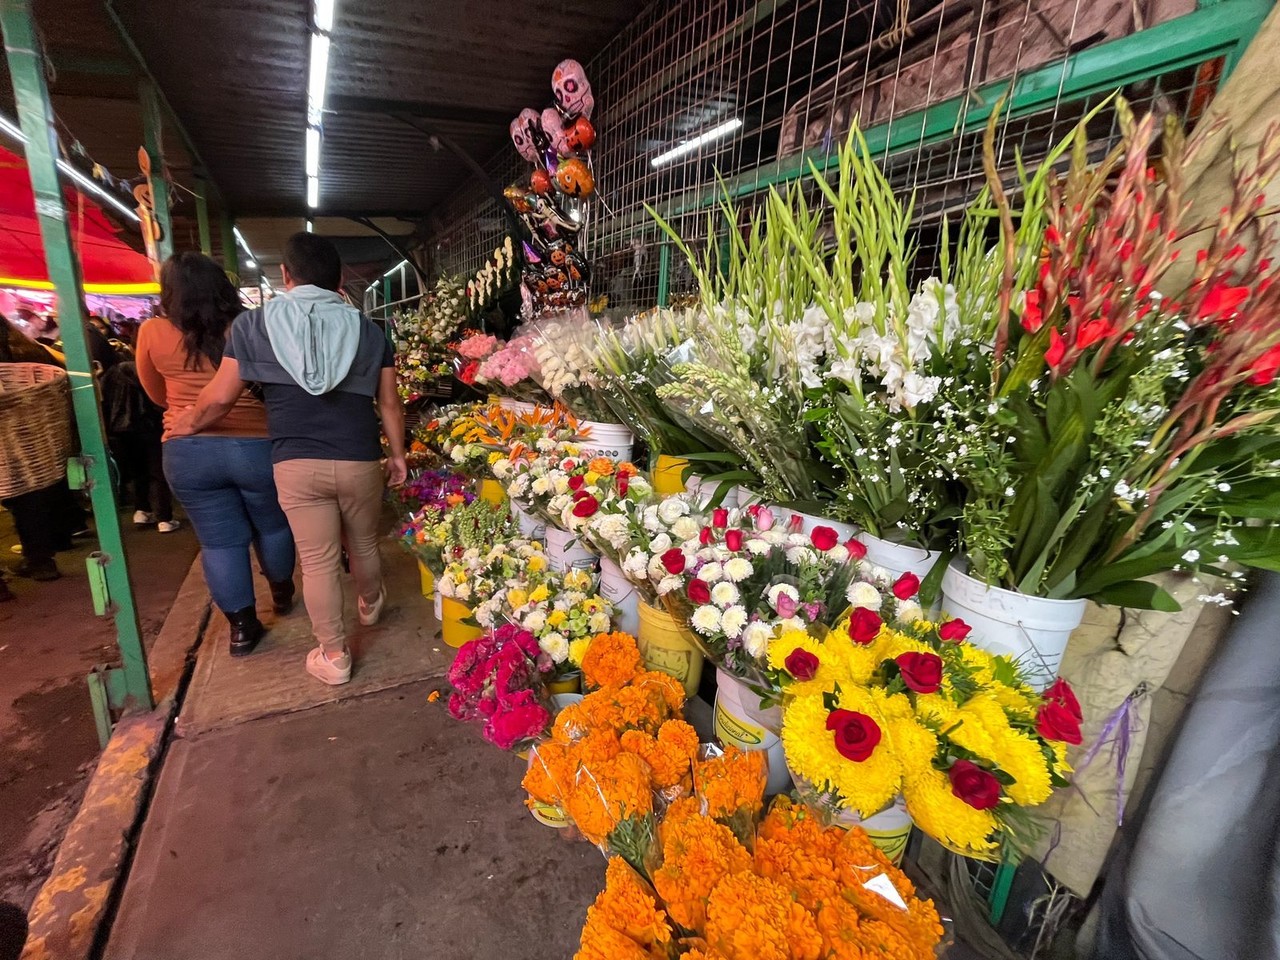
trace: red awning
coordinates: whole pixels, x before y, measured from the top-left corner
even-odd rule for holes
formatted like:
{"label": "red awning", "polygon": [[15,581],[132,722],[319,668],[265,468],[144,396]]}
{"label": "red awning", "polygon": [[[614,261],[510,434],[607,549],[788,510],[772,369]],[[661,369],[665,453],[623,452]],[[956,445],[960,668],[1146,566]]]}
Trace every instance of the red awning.
{"label": "red awning", "polygon": [[[120,239],[115,228],[97,204],[70,186],[64,188],[64,196],[72,238],[80,256],[85,292],[103,294],[153,294],[159,292],[150,260]],[[0,287],[45,290],[53,289],[48,274],[29,176],[24,158],[0,146]]]}

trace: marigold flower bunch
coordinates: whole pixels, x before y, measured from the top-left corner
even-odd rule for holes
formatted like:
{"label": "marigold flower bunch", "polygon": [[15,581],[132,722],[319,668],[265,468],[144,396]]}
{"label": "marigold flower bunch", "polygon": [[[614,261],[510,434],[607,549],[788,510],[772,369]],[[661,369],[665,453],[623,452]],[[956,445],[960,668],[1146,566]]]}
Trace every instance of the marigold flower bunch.
{"label": "marigold flower bunch", "polygon": [[702,812],[713,819],[729,825],[741,839],[754,836],[755,822],[763,806],[763,799],[767,776],[767,760],[764,751],[745,751],[733,745],[727,745],[723,751],[703,757],[694,766],[694,789],[702,805]]}
{"label": "marigold flower bunch", "polygon": [[588,689],[610,686],[620,686],[633,680],[644,668],[635,638],[626,633],[616,632],[596,636],[582,662],[583,677]]}
{"label": "marigold flower bunch", "polygon": [[789,767],[818,802],[872,816],[902,796],[916,825],[941,843],[964,855],[987,859],[998,857],[1001,841],[1022,844],[1020,811],[1043,804],[1055,788],[1067,784],[1066,747],[1081,742],[1079,704],[1066,681],[1060,680],[1042,694],[1031,687],[1011,660],[982,651],[965,640],[970,628],[960,620],[887,624],[868,608],[858,607],[821,641],[800,631],[784,631],[770,642],[768,658],[784,691],[782,739]]}
{"label": "marigold flower bunch", "polygon": [[580,947],[573,960],[619,960],[631,957],[646,960],[668,956],[668,947],[672,941],[672,930],[666,914],[658,905],[651,887],[619,856],[609,860],[606,872],[606,886],[588,910]]}

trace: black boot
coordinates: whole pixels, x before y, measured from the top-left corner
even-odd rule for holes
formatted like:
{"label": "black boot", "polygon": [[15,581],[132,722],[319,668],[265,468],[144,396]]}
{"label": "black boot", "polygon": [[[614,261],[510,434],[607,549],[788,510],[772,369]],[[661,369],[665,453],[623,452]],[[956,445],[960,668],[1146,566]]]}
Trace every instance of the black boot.
{"label": "black boot", "polygon": [[230,654],[233,658],[246,656],[252,652],[266,631],[258,618],[254,607],[250,606],[243,609],[226,614],[230,627]]}
{"label": "black boot", "polygon": [[274,612],[280,616],[287,615],[294,607],[295,585],[292,579],[273,582],[269,584],[274,606]]}

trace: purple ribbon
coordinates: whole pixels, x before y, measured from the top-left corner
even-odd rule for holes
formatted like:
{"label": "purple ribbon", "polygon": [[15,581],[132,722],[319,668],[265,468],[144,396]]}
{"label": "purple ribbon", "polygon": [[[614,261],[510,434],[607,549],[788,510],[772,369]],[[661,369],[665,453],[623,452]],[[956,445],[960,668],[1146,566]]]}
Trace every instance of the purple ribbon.
{"label": "purple ribbon", "polygon": [[[1098,755],[1104,745],[1111,745],[1109,758],[1114,760],[1116,769],[1116,780],[1115,784],[1117,815],[1116,820],[1117,826],[1122,826],[1125,808],[1125,779],[1132,739],[1138,728],[1140,721],[1135,709],[1137,702],[1148,694],[1149,689],[1145,681],[1128,695],[1124,700],[1107,718],[1100,733],[1076,767],[1076,775],[1087,769]],[[1073,785],[1088,805],[1083,791],[1078,785]]]}

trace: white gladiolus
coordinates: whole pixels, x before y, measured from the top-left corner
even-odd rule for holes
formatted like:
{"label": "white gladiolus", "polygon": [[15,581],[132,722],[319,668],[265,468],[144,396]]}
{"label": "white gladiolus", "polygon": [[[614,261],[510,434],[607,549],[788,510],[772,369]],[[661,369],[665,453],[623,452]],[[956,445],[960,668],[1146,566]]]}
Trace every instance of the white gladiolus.
{"label": "white gladiolus", "polygon": [[704,605],[695,610],[691,618],[691,625],[700,634],[708,636],[718,631],[721,626],[721,612],[715,607],[711,605]]}

